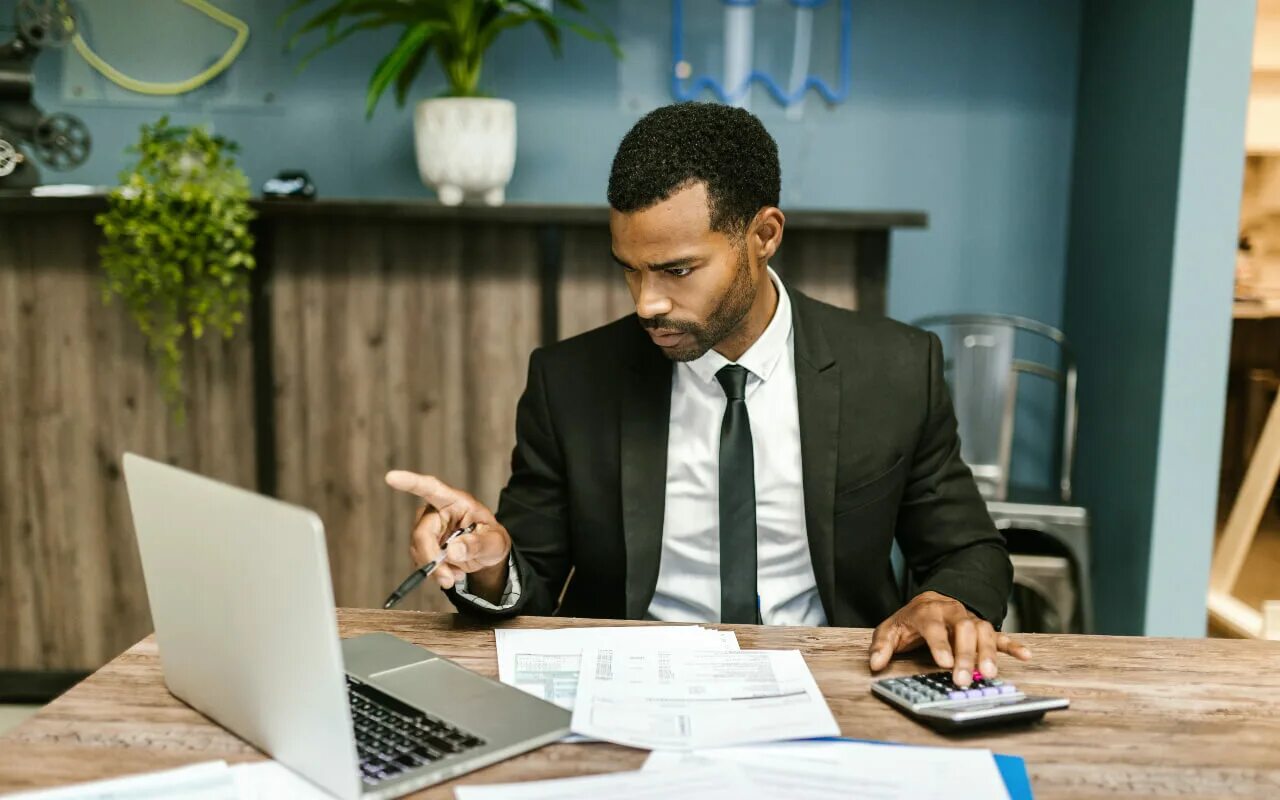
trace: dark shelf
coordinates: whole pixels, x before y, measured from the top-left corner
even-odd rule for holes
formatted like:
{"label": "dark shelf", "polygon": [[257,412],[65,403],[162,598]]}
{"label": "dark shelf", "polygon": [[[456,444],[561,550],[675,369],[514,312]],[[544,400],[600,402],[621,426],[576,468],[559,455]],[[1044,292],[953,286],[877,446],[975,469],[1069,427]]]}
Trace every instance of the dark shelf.
{"label": "dark shelf", "polygon": [[[311,201],[273,200],[254,199],[253,205],[264,218],[276,219],[311,216],[370,218],[407,218],[437,220],[466,220],[531,224],[602,225],[608,222],[608,208],[604,206],[514,203],[494,208],[471,205],[448,207],[429,199],[369,199],[336,198]],[[898,210],[836,210],[784,209],[789,227],[811,230],[859,230],[897,228],[923,228],[927,226],[927,214],[922,211]],[[69,197],[34,197],[26,193],[0,192],[0,213],[50,213],[80,211],[96,212],[105,209],[104,195]]]}

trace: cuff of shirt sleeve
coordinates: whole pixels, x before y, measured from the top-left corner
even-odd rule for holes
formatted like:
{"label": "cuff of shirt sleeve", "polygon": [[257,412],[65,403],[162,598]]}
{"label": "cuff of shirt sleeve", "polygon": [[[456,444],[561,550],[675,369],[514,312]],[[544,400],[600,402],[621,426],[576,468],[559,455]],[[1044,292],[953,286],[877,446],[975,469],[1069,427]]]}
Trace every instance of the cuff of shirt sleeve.
{"label": "cuff of shirt sleeve", "polygon": [[933,591],[958,601],[974,614],[992,624],[996,631],[1000,631],[1007,609],[1007,597],[1001,596],[995,588],[983,582],[977,580],[971,575],[961,575],[953,573],[941,573],[933,576],[920,587],[917,593]]}
{"label": "cuff of shirt sleeve", "polygon": [[455,583],[454,588],[458,595],[470,602],[483,609],[491,611],[508,611],[519,601],[521,594],[521,586],[519,573],[515,565],[514,556],[508,556],[508,579],[499,604],[495,604],[469,592],[467,578],[465,574]]}

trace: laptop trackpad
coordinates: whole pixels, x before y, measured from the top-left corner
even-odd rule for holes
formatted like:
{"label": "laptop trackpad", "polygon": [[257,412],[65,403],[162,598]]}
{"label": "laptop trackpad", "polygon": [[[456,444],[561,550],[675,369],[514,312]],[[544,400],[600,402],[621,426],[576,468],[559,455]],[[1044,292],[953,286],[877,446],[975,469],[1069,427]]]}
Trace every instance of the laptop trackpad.
{"label": "laptop trackpad", "polygon": [[568,726],[567,713],[525,693],[482,677],[444,659],[437,659],[377,673],[369,682],[383,691],[483,737],[491,738],[498,734],[517,737],[544,732],[557,724]]}

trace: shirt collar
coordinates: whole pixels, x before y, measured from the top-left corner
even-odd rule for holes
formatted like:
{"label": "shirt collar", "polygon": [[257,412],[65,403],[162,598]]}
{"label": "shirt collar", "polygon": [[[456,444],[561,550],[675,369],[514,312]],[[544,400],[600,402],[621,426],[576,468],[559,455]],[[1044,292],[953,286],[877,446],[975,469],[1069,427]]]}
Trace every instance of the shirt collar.
{"label": "shirt collar", "polygon": [[[762,380],[768,380],[791,337],[792,331],[792,312],[787,290],[772,268],[767,266],[767,272],[778,293],[778,303],[772,318],[764,331],[736,363],[745,368],[753,375]],[[710,349],[700,358],[684,363],[703,381],[714,381],[717,372],[726,365],[732,363],[715,349]]]}

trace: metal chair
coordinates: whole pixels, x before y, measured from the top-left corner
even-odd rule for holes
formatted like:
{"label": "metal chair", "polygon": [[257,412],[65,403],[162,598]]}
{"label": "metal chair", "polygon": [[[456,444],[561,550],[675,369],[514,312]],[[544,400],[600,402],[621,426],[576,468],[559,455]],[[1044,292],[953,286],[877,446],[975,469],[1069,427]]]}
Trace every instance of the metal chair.
{"label": "metal chair", "polygon": [[[930,315],[913,324],[939,333],[946,358],[944,368],[951,391],[961,439],[961,456],[970,467],[997,528],[1004,532],[1013,553],[1038,556],[1065,556],[1070,560],[1076,586],[1072,608],[1054,608],[1054,615],[1075,630],[1091,631],[1093,627],[1088,511],[1072,503],[1072,480],[1078,415],[1076,366],[1069,343],[1061,332],[1043,323],[1017,316],[989,314]],[[1047,380],[1056,387],[1059,437],[1055,443],[1056,485],[1042,488],[1011,486],[1010,477],[1019,385],[1027,379]],[[1057,354],[1056,365],[1018,355],[1029,348],[1017,346],[1025,340],[1051,344]],[[1035,590],[1033,577],[1018,572],[1019,559],[1015,559],[1015,583]],[[1054,590],[1046,601],[1060,602],[1068,595]]]}
{"label": "metal chair", "polygon": [[1077,630],[1076,610],[1079,604],[1073,567],[1070,559],[1063,556],[1029,555],[1016,553],[1011,555],[1015,576],[1013,594],[1002,630],[1009,633],[1025,631],[1031,632],[1062,633]]}

